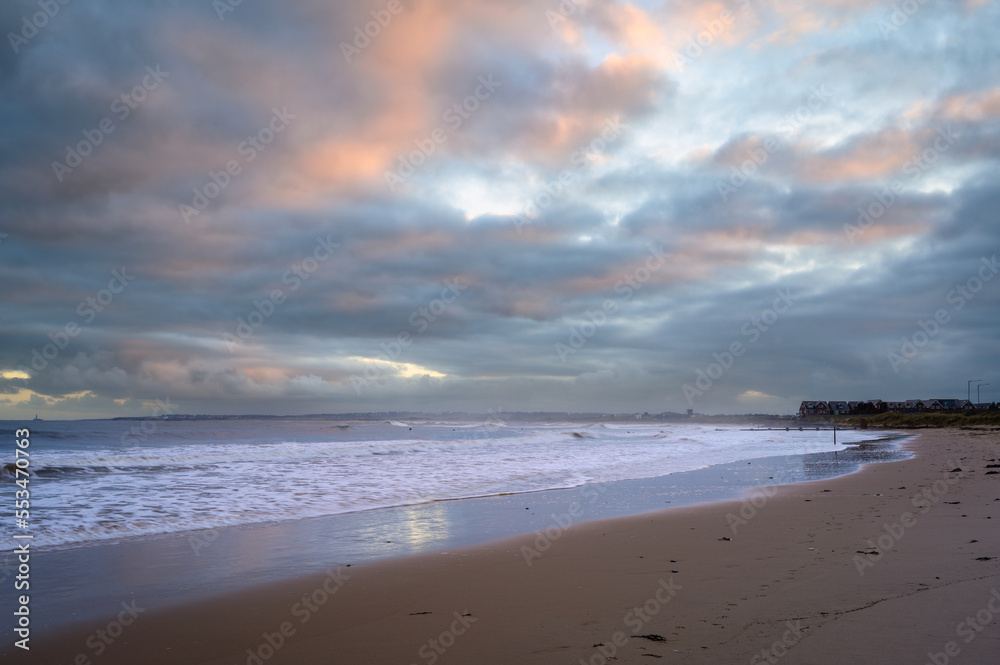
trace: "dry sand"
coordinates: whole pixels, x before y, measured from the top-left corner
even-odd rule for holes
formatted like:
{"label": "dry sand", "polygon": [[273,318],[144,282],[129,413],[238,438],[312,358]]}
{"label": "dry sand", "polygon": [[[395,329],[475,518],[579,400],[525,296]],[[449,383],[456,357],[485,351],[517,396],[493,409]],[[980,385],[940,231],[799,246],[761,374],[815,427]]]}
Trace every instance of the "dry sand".
{"label": "dry sand", "polygon": [[754,492],[754,503],[725,502],[576,525],[564,530],[553,522],[548,547],[527,566],[525,546],[536,547],[535,534],[450,552],[340,569],[326,579],[307,577],[159,613],[144,612],[97,656],[94,624],[35,644],[30,654],[18,653],[3,662],[110,665],[287,663],[428,664],[535,664],[616,663],[928,663],[969,665],[1000,662],[1000,477],[987,464],[1000,464],[1000,433],[936,429],[905,445],[917,453],[912,460],[871,465],[851,476]]}

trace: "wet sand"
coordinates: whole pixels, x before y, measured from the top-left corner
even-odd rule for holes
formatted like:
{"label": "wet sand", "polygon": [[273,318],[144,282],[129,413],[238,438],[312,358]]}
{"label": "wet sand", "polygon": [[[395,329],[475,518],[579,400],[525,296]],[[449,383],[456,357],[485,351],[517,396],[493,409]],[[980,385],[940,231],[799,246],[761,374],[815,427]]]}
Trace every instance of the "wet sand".
{"label": "wet sand", "polygon": [[544,532],[446,552],[331,569],[328,574],[260,586],[215,599],[162,611],[123,608],[117,618],[81,625],[65,633],[33,640],[30,653],[11,648],[11,636],[0,648],[6,663],[171,663],[428,663],[625,663],[674,662],[697,663],[759,663],[928,662],[995,663],[1000,646],[1000,473],[1000,433],[935,429],[903,445],[917,454],[910,460],[869,465],[849,476],[754,491],[745,499],[563,526],[567,516],[557,514]]}
{"label": "wet sand", "polygon": [[[123,599],[150,610],[197,603],[226,593],[321,572],[340,563],[356,565],[482,544],[551,527],[556,514],[564,524],[641,514],[672,507],[735,499],[755,487],[823,479],[856,471],[865,462],[904,458],[909,455],[888,442],[851,446],[836,452],[756,458],[657,477],[592,484],[571,488],[432,502],[311,518],[170,534],[69,548],[35,551],[31,558],[32,632],[41,639],[74,625],[85,625],[120,612]],[[7,614],[0,595],[0,634],[12,631],[15,617]],[[0,557],[0,574],[17,566],[15,554]],[[747,438],[768,434],[754,431]]]}

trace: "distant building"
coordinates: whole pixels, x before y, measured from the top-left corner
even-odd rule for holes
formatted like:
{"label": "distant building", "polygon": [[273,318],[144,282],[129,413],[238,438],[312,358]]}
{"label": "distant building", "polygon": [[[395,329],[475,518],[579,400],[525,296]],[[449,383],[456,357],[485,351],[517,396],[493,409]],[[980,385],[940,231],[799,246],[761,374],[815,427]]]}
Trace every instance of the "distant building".
{"label": "distant building", "polygon": [[849,414],[853,415],[875,415],[886,411],[886,403],[879,399],[878,400],[858,401],[848,401]]}
{"label": "distant building", "polygon": [[887,412],[906,413],[938,413],[942,412],[961,413],[970,413],[1000,408],[996,402],[992,403],[975,404],[967,400],[959,399],[932,399],[896,401],[885,402],[877,399],[864,401],[802,401],[799,410],[799,416],[848,415],[874,415]]}
{"label": "distant building", "polygon": [[829,406],[826,402],[818,401],[803,401],[800,407],[799,412],[800,416],[813,415],[830,415],[830,410]]}

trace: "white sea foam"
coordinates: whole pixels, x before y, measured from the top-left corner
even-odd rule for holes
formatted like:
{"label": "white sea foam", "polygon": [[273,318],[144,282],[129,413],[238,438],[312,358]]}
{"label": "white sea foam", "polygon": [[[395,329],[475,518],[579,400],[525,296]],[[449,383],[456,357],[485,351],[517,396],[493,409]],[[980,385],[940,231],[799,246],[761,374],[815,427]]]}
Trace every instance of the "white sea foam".
{"label": "white sea foam", "polygon": [[[307,435],[282,423],[269,424],[266,436],[246,427],[235,435],[225,434],[226,422],[189,430],[167,426],[138,446],[115,445],[113,437],[85,439],[51,446],[33,442],[31,520],[36,546],[50,546],[316,516],[447,499],[578,486],[582,484],[658,476],[742,459],[833,450],[831,432],[751,432],[693,425],[621,424],[538,424],[392,423],[352,425],[350,429],[314,428]],[[863,439],[864,432],[841,432],[840,443]],[[0,495],[13,494],[13,483],[0,483]],[[0,534],[9,536],[10,524],[4,523]]]}

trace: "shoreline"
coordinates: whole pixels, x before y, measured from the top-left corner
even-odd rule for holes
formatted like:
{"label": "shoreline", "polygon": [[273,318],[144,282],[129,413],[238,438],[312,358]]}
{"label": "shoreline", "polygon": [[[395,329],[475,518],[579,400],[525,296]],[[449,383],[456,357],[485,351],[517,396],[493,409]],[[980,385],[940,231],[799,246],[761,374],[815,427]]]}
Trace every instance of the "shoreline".
{"label": "shoreline", "polygon": [[[434,425],[401,438],[395,425],[350,433],[296,423],[282,430],[261,433],[188,428],[186,422],[149,440],[148,451],[116,449],[119,432],[70,428],[36,433],[40,455],[29,469],[50,499],[37,513],[36,551],[52,551],[167,537],[200,529],[208,531],[249,527],[457,499],[464,500],[508,494],[523,494],[633,478],[653,478],[722,463],[782,454],[840,450],[818,431],[743,434],[734,428],[715,428],[715,433],[701,426],[663,430],[655,426],[632,432],[621,426],[603,424],[591,432],[586,424],[548,426],[527,432],[513,426],[504,433],[455,434],[462,426]],[[238,460],[252,464],[228,476],[224,469],[212,493],[199,492],[204,482],[199,463],[217,464],[220,457],[196,441],[236,441]],[[484,462],[493,443],[510,438],[527,460],[550,444],[561,450],[549,453],[570,460],[581,454],[581,466],[543,458],[539,468],[518,469],[519,454],[504,458],[496,475]],[[225,496],[226,492],[241,496],[242,478],[263,488],[277,481],[277,492],[251,491],[244,503]],[[285,456],[284,445],[295,459],[315,457],[318,464],[271,467],[274,455]],[[626,447],[622,460],[600,449],[615,442]],[[468,481],[464,470],[450,467],[450,452],[462,453],[458,462],[470,466]],[[362,456],[360,477],[344,474],[358,454]],[[425,470],[426,451],[441,454],[441,462]],[[416,469],[409,473],[401,454],[416,454]],[[872,435],[853,432],[843,436],[840,443],[849,443]],[[657,440],[680,437],[673,452]],[[372,469],[390,467],[389,476],[371,475]],[[0,493],[10,493],[14,483],[0,481]],[[88,505],[98,508],[107,519],[96,520]],[[172,485],[164,482],[170,472],[181,472]],[[12,535],[13,525],[2,525],[0,535]],[[714,440],[706,447],[696,445],[701,436]],[[639,452],[628,450],[630,443],[644,443]],[[575,439],[600,439],[594,447]],[[178,491],[186,493],[185,500],[175,500]],[[157,469],[156,474],[142,473],[145,468]],[[151,486],[153,497],[142,490]],[[68,512],[57,509],[65,502]],[[321,448],[310,454],[314,443]],[[91,442],[100,450],[87,449]]]}
{"label": "shoreline", "polygon": [[[400,559],[451,549],[474,546],[553,528],[555,516],[564,525],[652,512],[668,506],[700,505],[739,498],[755,487],[826,478],[855,472],[865,463],[899,456],[899,445],[885,438],[847,444],[840,451],[746,459],[658,477],[584,485],[576,487],[401,506],[296,520],[202,530],[39,551],[33,554],[34,630],[41,637],[114,614],[123,600],[136,601],[153,611],[212,599],[248,588],[247,578],[258,584],[286,581],[325,570],[334,562],[354,565]],[[10,619],[0,621],[5,629]]]}
{"label": "shoreline", "polygon": [[[621,482],[634,482],[655,481],[674,476],[734,465],[749,461],[789,458],[804,458],[810,456],[821,456],[840,451],[825,451],[827,452],[802,453],[738,459],[734,461],[669,473],[665,475],[534,489],[519,491],[501,492],[441,498],[421,502],[381,505],[350,510],[343,512],[285,520],[232,524],[210,528],[201,528],[184,531],[142,534],[96,540],[45,545],[38,548],[38,552],[58,552],[142,542],[154,542],[159,540],[196,535],[203,532],[237,529],[250,529],[274,526],[291,522],[306,522],[331,519],[352,515],[423,506],[438,503],[459,502],[509,497],[529,497],[536,494],[576,491],[589,485],[610,485]],[[850,449],[873,444],[891,443],[917,436],[917,434],[888,429],[878,438],[868,439],[840,444],[847,453]],[[789,428],[749,428],[741,431],[789,431]],[[828,430],[818,428],[805,428],[810,431],[833,431],[833,427]],[[843,475],[856,472],[860,467],[852,471],[844,471],[833,475]],[[859,463],[879,463],[884,460],[865,460]],[[129,418],[117,418],[114,420],[126,420]],[[836,431],[852,431],[841,428]],[[802,431],[802,427],[791,429]]]}
{"label": "shoreline", "polygon": [[[536,558],[526,562],[522,548],[535,546],[535,534],[436,553],[330,570],[327,574],[263,585],[198,604],[140,614],[98,657],[86,644],[100,625],[80,626],[32,645],[31,652],[13,653],[7,643],[0,650],[20,663],[71,663],[78,654],[99,663],[309,663],[329,660],[371,663],[599,663],[610,654],[620,663],[649,662],[644,656],[674,657],[692,663],[747,662],[765,652],[788,663],[840,663],[847,660],[927,663],[928,654],[961,654],[961,663],[992,663],[1000,646],[1000,591],[1000,478],[985,467],[1000,461],[1000,435],[949,430],[924,433],[904,445],[916,455],[903,461],[867,465],[858,472],[825,480],[777,487],[735,531],[726,515],[739,515],[751,498],[570,525]],[[991,620],[973,628],[959,622],[987,618]]]}

